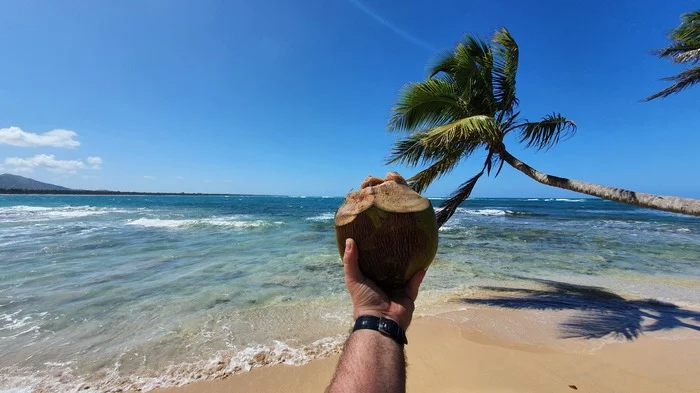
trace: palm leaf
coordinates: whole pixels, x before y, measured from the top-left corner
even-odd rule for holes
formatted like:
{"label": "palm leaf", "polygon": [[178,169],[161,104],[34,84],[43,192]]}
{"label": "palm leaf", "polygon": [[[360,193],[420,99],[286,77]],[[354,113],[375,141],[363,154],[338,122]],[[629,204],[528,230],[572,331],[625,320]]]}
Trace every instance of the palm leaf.
{"label": "palm leaf", "polygon": [[700,66],[694,66],[672,77],[662,78],[665,80],[677,82],[666,88],[644,99],[643,101],[649,101],[661,97],[665,97],[677,93],[686,88],[700,82]]}
{"label": "palm leaf", "polygon": [[456,60],[453,51],[445,51],[437,56],[435,61],[428,68],[428,78],[432,78],[441,73],[445,73],[451,76],[456,65]]}
{"label": "palm leaf", "polygon": [[410,83],[403,88],[396,106],[392,109],[393,113],[388,126],[389,131],[404,131],[413,132],[417,130],[438,126],[463,117],[464,113],[463,109],[458,101],[455,90],[455,86],[449,78],[435,78],[416,83]]}
{"label": "palm leaf", "polygon": [[[654,52],[661,58],[668,58],[677,63],[689,63],[694,64],[700,61],[700,11],[695,11],[682,15],[681,20],[681,24],[670,32],[669,37],[673,42],[667,47]],[[663,78],[664,80],[675,82],[670,86],[644,99],[643,101],[649,101],[657,98],[664,97],[677,93],[684,89],[693,85],[700,81],[700,68],[696,67],[692,67],[672,77]]]}
{"label": "palm leaf", "polygon": [[676,62],[683,63],[687,62],[690,63],[696,63],[700,61],[700,47],[697,48],[687,49],[680,53],[676,55],[674,59]]}
{"label": "palm leaf", "polygon": [[449,220],[461,203],[469,197],[478,180],[483,175],[484,171],[482,168],[482,171],[477,174],[466,182],[461,185],[458,190],[451,195],[451,197],[442,204],[436,216],[438,227],[440,227]]}
{"label": "palm leaf", "polygon": [[385,161],[386,164],[394,164],[399,163],[411,166],[417,165],[424,161],[425,147],[423,140],[424,134],[413,134],[409,136],[398,140],[394,144],[389,155]]}
{"label": "palm leaf", "polygon": [[493,85],[495,98],[498,104],[498,109],[508,114],[512,113],[515,107],[518,103],[515,87],[516,77],[519,59],[519,50],[517,44],[506,28],[503,28],[496,32],[492,40],[493,41],[494,63],[493,69],[494,81]]}
{"label": "palm leaf", "polygon": [[487,43],[468,34],[461,43],[457,45],[454,55],[454,64],[450,74],[458,87],[457,93],[464,102],[470,115],[480,114],[493,116],[496,109],[495,101],[493,95],[493,55]]}
{"label": "palm leaf", "polygon": [[432,129],[425,132],[424,143],[429,149],[440,150],[449,150],[452,146],[456,147],[465,142],[472,143],[480,143],[489,144],[496,143],[500,138],[495,120],[491,116],[477,115],[464,118],[458,120]]}
{"label": "palm leaf", "polygon": [[479,146],[487,146],[496,142],[499,138],[495,120],[487,116],[472,116],[408,136],[397,141],[387,159],[388,164],[400,163],[410,165],[426,164],[441,160],[457,151],[463,156],[467,156],[474,152]]}
{"label": "palm leaf", "polygon": [[669,57],[675,62],[679,63],[688,62],[695,62],[700,61],[700,11],[695,11],[681,15],[681,24],[670,32],[669,37],[672,41],[671,45],[655,52],[660,58]]}
{"label": "palm leaf", "polygon": [[409,184],[416,192],[421,193],[433,182],[453,170],[463,156],[466,149],[462,150],[455,150],[430,166],[411,177],[408,181]]}
{"label": "palm leaf", "polygon": [[538,149],[547,149],[552,147],[558,143],[562,138],[566,138],[572,136],[576,130],[576,124],[572,121],[565,118],[559,114],[554,113],[543,117],[542,121],[534,122],[529,122],[525,121],[514,126],[514,128],[519,129],[521,134],[521,142],[526,144],[527,147],[535,147]]}

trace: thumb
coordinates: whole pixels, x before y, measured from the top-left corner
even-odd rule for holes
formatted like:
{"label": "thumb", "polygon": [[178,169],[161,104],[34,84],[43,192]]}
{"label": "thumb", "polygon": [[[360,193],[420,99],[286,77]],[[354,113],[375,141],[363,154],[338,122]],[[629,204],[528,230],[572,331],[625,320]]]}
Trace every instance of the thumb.
{"label": "thumb", "polygon": [[345,280],[347,285],[354,283],[358,283],[364,281],[364,276],[359,268],[358,253],[357,246],[353,239],[349,238],[346,240],[345,249],[343,257]]}
{"label": "thumb", "polygon": [[415,302],[418,294],[419,288],[428,270],[420,270],[414,274],[409,281],[406,287],[406,294],[409,298]]}

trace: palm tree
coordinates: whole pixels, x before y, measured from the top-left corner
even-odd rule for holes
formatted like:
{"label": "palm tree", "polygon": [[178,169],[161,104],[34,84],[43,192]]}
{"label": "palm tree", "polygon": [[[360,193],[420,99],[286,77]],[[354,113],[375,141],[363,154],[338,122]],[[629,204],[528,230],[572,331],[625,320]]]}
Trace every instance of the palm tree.
{"label": "palm tree", "polygon": [[438,222],[441,226],[450,218],[457,208],[470,194],[478,180],[485,173],[498,175],[504,162],[540,183],[610,200],[656,209],[700,216],[700,200],[651,195],[554,176],[539,172],[516,158],[505,149],[504,137],[514,133],[522,144],[537,149],[548,149],[575,132],[576,126],[574,122],[557,113],[548,114],[538,121],[529,121],[519,116],[515,85],[519,54],[518,45],[505,27],[495,33],[490,44],[468,35],[451,51],[443,55],[430,68],[427,80],[406,85],[401,92],[388,126],[390,131],[405,132],[410,134],[396,141],[386,163],[403,163],[410,166],[430,165],[408,180],[417,192],[423,192],[432,182],[453,170],[460,161],[473,155],[477,150],[484,149],[487,154],[481,171],[461,185],[442,206],[442,210],[438,213]]}
{"label": "palm tree", "polygon": [[[695,11],[681,15],[681,22],[680,26],[674,29],[669,34],[669,38],[673,41],[668,47],[654,51],[660,58],[669,58],[675,63],[680,63],[697,64],[700,60],[700,11]],[[664,80],[675,82],[670,86],[644,99],[644,101],[649,101],[661,97],[665,97],[677,93],[686,88],[700,82],[700,66],[694,66],[671,77],[663,78]]]}

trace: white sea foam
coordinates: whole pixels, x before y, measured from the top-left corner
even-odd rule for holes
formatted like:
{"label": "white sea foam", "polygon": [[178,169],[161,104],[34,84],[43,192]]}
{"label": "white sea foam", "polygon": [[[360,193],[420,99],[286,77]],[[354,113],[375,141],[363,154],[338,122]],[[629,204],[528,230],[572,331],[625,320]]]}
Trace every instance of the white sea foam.
{"label": "white sea foam", "polygon": [[686,233],[691,232],[691,230],[687,228],[680,228],[676,230],[678,231],[676,232]]}
{"label": "white sea foam", "polygon": [[315,216],[305,218],[307,219],[305,220],[314,221],[324,221],[333,220],[335,216],[334,213],[328,212]]}
{"label": "white sea foam", "polygon": [[6,340],[13,339],[28,333],[32,333],[37,334],[40,329],[38,325],[34,324],[35,316],[42,317],[48,313],[30,314],[23,314],[21,309],[11,313],[5,313],[0,316],[0,340]]}
{"label": "white sea foam", "polygon": [[139,219],[128,221],[125,225],[141,226],[151,228],[178,228],[198,226],[213,226],[239,228],[243,229],[248,228],[255,228],[264,227],[272,225],[278,225],[282,223],[281,221],[270,222],[262,220],[244,220],[228,218],[185,219],[168,219],[146,218],[139,218]]}
{"label": "white sea foam", "polygon": [[585,199],[577,199],[559,198],[548,198],[544,200],[546,201],[550,201],[565,202],[585,202]]}
{"label": "white sea foam", "polygon": [[141,213],[144,211],[133,210],[129,210],[111,207],[79,206],[64,206],[50,207],[34,206],[18,205],[0,208],[0,222],[38,221],[42,221],[60,219],[80,218],[89,216],[124,213]]}
{"label": "white sea foam", "polygon": [[49,217],[66,218],[77,218],[89,216],[108,214],[112,212],[104,210],[67,210],[65,211],[54,211],[46,212],[45,216]]}
{"label": "white sea foam", "polygon": [[111,370],[106,370],[104,377],[99,380],[89,380],[84,377],[76,375],[69,362],[61,363],[57,362],[43,363],[48,368],[39,373],[24,369],[2,369],[0,376],[0,392],[22,393],[26,392],[39,393],[50,392],[63,393],[79,391],[86,392],[147,391],[159,388],[179,386],[199,380],[221,379],[231,375],[249,371],[254,368],[271,366],[281,364],[296,366],[305,364],[314,359],[323,358],[339,353],[346,336],[343,334],[332,337],[323,338],[305,346],[293,346],[281,341],[275,341],[270,345],[253,345],[241,350],[226,350],[217,352],[213,358],[194,362],[176,364],[168,367],[164,370],[150,371],[128,375],[122,375],[118,372],[120,364],[116,363]]}
{"label": "white sea foam", "polygon": [[7,313],[0,315],[0,322],[4,322],[0,327],[0,331],[7,330],[15,330],[28,325],[31,320],[30,316],[26,315],[19,317],[19,315],[23,310],[19,310],[13,313]]}
{"label": "white sea foam", "polygon": [[537,198],[528,198],[527,201],[539,201],[539,199]]}
{"label": "white sea foam", "polygon": [[19,205],[14,206],[4,207],[0,208],[0,214],[6,213],[29,212],[47,211],[53,209],[48,207],[33,206]]}
{"label": "white sea foam", "polygon": [[472,215],[489,216],[504,216],[508,214],[512,214],[513,212],[509,210],[491,209],[475,209],[457,208],[456,212],[466,214]]}

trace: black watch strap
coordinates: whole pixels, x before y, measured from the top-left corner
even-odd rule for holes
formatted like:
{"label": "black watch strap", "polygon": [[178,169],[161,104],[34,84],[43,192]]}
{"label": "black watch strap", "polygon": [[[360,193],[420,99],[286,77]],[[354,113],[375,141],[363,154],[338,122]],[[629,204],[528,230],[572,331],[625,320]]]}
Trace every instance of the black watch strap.
{"label": "black watch strap", "polygon": [[371,316],[359,316],[355,322],[353,332],[362,329],[368,329],[375,330],[393,339],[401,345],[406,345],[408,343],[404,329],[396,322],[390,319],[381,317]]}

